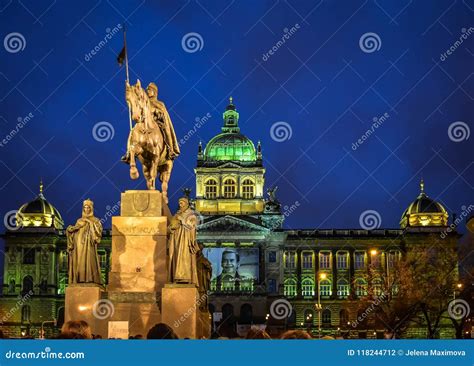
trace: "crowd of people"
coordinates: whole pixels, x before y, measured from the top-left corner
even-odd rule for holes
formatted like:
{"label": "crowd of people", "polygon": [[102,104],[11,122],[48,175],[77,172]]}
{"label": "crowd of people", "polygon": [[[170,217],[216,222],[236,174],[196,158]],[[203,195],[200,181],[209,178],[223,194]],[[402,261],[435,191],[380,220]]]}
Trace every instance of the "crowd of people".
{"label": "crowd of people", "polygon": [[[211,339],[246,339],[253,340],[262,339],[266,340],[277,339],[301,339],[306,340],[314,338],[306,331],[302,330],[289,330],[285,332],[278,338],[272,338],[265,330],[253,327],[247,332],[246,338],[233,338],[221,336],[216,331],[212,334]],[[66,321],[62,327],[60,333],[55,339],[102,339],[101,335],[96,335],[92,333],[91,328],[87,322],[82,320],[77,320],[73,321]],[[145,337],[141,334],[130,336],[129,339],[135,339],[139,340],[146,339],[180,339],[171,327],[164,323],[158,323],[151,328]],[[334,339],[333,337],[326,336],[321,339]],[[3,334],[0,330],[0,337],[3,338]]]}

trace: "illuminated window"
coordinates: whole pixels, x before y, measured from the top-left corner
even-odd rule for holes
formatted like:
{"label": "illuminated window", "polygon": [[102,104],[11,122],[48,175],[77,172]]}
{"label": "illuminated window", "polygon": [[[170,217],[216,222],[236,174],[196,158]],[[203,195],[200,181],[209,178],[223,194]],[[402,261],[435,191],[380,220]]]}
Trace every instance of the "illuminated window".
{"label": "illuminated window", "polygon": [[297,295],[297,283],[295,279],[293,279],[289,278],[291,279],[286,279],[284,283],[284,295],[289,297],[293,297]]}
{"label": "illuminated window", "polygon": [[362,296],[366,296],[367,294],[367,282],[363,279],[357,279],[355,283],[355,289],[356,295],[360,297]]}
{"label": "illuminated window", "polygon": [[236,184],[234,180],[232,179],[226,179],[223,184],[224,193],[223,191],[224,198],[234,198],[236,195]]}
{"label": "illuminated window", "polygon": [[310,279],[307,278],[302,281],[302,295],[305,296],[314,296],[315,292],[314,291],[314,281]]}
{"label": "illuminated window", "polygon": [[245,199],[252,199],[255,197],[254,190],[254,183],[249,179],[245,179],[242,184],[242,197]]}
{"label": "illuminated window", "polygon": [[290,269],[295,269],[296,267],[296,253],[294,252],[286,252],[285,255],[285,268]]}
{"label": "illuminated window", "polygon": [[105,251],[100,251],[98,252],[100,263],[101,270],[102,269],[106,269],[107,267],[107,252]]}
{"label": "illuminated window", "polygon": [[65,294],[65,290],[67,283],[67,278],[64,276],[59,279],[58,288],[58,294]]}
{"label": "illuminated window", "polygon": [[221,286],[222,291],[233,291],[235,288],[235,280],[234,280],[230,278],[223,280]]}
{"label": "illuminated window", "polygon": [[332,294],[332,286],[330,281],[326,279],[327,280],[322,280],[320,283],[320,292],[321,296],[331,296]]}
{"label": "illuminated window", "polygon": [[390,268],[394,268],[397,261],[398,261],[400,254],[399,252],[395,251],[388,253],[388,267]]}
{"label": "illuminated window", "polygon": [[309,269],[313,268],[313,256],[311,252],[303,252],[302,255],[302,265],[303,269]]}
{"label": "illuminated window", "polygon": [[337,281],[337,293],[338,297],[343,298],[345,298],[349,296],[350,290],[349,284],[347,280],[343,279]]}
{"label": "illuminated window", "polygon": [[206,181],[205,186],[205,197],[208,199],[215,199],[217,196],[217,184],[216,180],[212,179],[210,179]]}
{"label": "illuminated window", "polygon": [[64,249],[64,251],[61,251],[60,258],[60,271],[62,271],[64,272],[68,270],[68,258],[67,253]]}
{"label": "illuminated window", "polygon": [[348,267],[348,253],[346,252],[341,252],[337,253],[337,268],[340,269],[347,269]]}
{"label": "illuminated window", "polygon": [[379,296],[382,294],[382,280],[379,278],[377,278],[373,280],[373,291],[374,295],[378,297]]}
{"label": "illuminated window", "polygon": [[320,253],[320,268],[323,269],[328,269],[331,267],[330,264],[330,253],[329,253],[324,252]]}
{"label": "illuminated window", "polygon": [[363,269],[365,266],[365,253],[363,252],[355,252],[354,257],[354,263],[355,269]]}

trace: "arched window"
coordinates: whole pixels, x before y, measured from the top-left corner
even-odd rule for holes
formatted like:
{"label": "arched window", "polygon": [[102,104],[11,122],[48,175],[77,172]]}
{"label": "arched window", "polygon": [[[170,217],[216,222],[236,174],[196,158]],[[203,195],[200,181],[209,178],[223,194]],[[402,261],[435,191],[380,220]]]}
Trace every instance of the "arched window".
{"label": "arched window", "polygon": [[332,294],[332,288],[331,281],[327,280],[322,280],[320,283],[320,292],[321,296],[331,296]]}
{"label": "arched window", "polygon": [[346,298],[348,297],[350,292],[349,285],[348,281],[345,279],[339,279],[337,283],[337,293],[338,297],[342,298]]}
{"label": "arched window", "polygon": [[322,313],[322,323],[325,325],[330,325],[331,323],[331,310],[329,309],[324,309]]}
{"label": "arched window", "polygon": [[31,307],[28,305],[23,305],[21,309],[21,322],[24,323],[30,323],[31,313]]}
{"label": "arched window", "polygon": [[22,294],[27,294],[31,292],[32,294],[33,292],[33,279],[32,277],[28,275],[29,276],[25,276],[23,280],[22,290]]}
{"label": "arched window", "polygon": [[305,296],[314,296],[315,292],[314,291],[314,281],[308,278],[304,278],[302,282],[302,295]]}
{"label": "arched window", "polygon": [[356,295],[360,297],[362,296],[366,296],[367,294],[367,282],[363,279],[360,278],[355,281],[355,289]]}
{"label": "arched window", "polygon": [[236,185],[235,180],[229,178],[223,181],[223,192],[224,198],[234,198],[236,195]]}
{"label": "arched window", "polygon": [[255,196],[255,186],[251,179],[245,179],[242,183],[242,197],[245,199],[253,199]]}
{"label": "arched window", "polygon": [[253,320],[253,310],[251,305],[249,304],[243,304],[240,309],[240,323],[245,324],[251,324]]}
{"label": "arched window", "polygon": [[206,181],[205,186],[205,198],[209,199],[213,199],[217,198],[217,181],[214,179],[210,179]]}
{"label": "arched window", "polygon": [[293,297],[297,295],[297,283],[295,279],[289,278],[290,279],[286,279],[284,283],[284,295],[289,297]]}
{"label": "arched window", "polygon": [[16,283],[14,278],[11,278],[9,282],[9,286],[8,290],[9,294],[14,294],[16,289]]}
{"label": "arched window", "polygon": [[312,324],[313,322],[314,314],[312,310],[308,309],[307,308],[304,312],[304,322],[307,324]]}
{"label": "arched window", "polygon": [[349,314],[347,310],[345,309],[341,309],[339,315],[339,321],[340,327],[344,327],[348,325],[349,321]]}

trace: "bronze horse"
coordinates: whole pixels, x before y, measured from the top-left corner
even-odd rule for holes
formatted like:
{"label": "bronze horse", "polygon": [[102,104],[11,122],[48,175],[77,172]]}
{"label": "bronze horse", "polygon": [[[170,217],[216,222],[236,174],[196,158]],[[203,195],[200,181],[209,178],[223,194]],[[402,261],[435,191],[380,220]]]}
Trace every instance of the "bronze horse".
{"label": "bronze horse", "polygon": [[148,190],[155,190],[155,182],[158,172],[161,185],[163,197],[166,203],[168,203],[168,198],[167,194],[169,181],[173,165],[173,161],[168,158],[168,153],[162,130],[154,120],[150,101],[139,80],[135,85],[126,84],[126,100],[130,108],[132,118],[135,122],[130,134],[129,141],[130,167],[130,175],[131,179],[138,179],[139,175],[135,158],[137,157],[142,164],[142,168],[147,184]]}

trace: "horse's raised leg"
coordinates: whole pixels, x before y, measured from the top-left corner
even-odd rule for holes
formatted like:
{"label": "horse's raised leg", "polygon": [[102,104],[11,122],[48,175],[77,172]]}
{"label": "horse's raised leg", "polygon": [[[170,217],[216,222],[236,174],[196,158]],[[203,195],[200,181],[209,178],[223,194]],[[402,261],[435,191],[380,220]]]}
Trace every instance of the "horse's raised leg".
{"label": "horse's raised leg", "polygon": [[168,193],[167,195],[168,187],[168,183],[170,178],[173,165],[173,161],[172,160],[168,160],[164,165],[160,166],[160,177],[162,192],[163,197],[166,203],[168,204]]}
{"label": "horse's raised leg", "polygon": [[130,146],[130,176],[132,180],[135,180],[139,178],[139,174],[138,170],[136,166],[135,153],[135,148],[133,144],[131,145]]}

